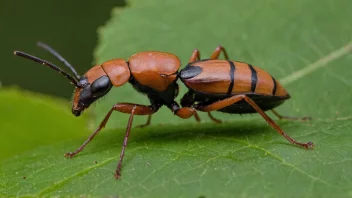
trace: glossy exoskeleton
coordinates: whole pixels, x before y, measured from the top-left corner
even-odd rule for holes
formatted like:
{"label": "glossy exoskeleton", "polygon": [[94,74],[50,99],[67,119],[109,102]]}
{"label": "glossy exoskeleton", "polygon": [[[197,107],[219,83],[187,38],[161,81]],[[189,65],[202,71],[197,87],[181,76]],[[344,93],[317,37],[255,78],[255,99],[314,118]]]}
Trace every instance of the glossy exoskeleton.
{"label": "glossy exoskeleton", "polygon": [[[69,74],[57,66],[49,62],[20,51],[15,51],[14,54],[47,66],[63,75],[72,82],[75,86],[72,108],[72,113],[77,117],[94,102],[109,92],[111,88],[121,86],[129,82],[138,92],[146,94],[151,104],[147,106],[133,103],[118,103],[113,106],[98,127],[83,144],[83,145],[73,152],[66,153],[65,156],[71,158],[80,152],[99,132],[107,123],[113,111],[130,114],[120,157],[115,174],[115,178],[120,178],[122,163],[134,115],[148,115],[148,121],[144,126],[149,125],[153,114],[164,105],[170,109],[176,115],[185,119],[193,116],[200,121],[197,111],[208,112],[209,117],[215,122],[220,123],[221,121],[213,117],[209,112],[218,111],[235,114],[258,113],[280,134],[292,143],[307,148],[313,148],[314,144],[310,142],[306,143],[297,142],[286,134],[264,111],[271,110],[279,118],[307,120],[309,118],[293,118],[280,115],[273,109],[291,97],[280,83],[264,70],[246,63],[229,60],[227,53],[222,46],[217,47],[209,59],[200,59],[200,54],[198,50],[194,51],[187,66],[179,72],[180,60],[176,55],[164,52],[150,51],[137,53],[131,56],[128,61],[121,59],[114,59],[93,67],[80,77],[72,65],[53,49],[44,43],[37,44],[51,53],[70,69],[73,75]],[[178,94],[178,78],[190,89],[181,99],[181,107],[175,99]],[[226,60],[217,60],[222,51]]]}

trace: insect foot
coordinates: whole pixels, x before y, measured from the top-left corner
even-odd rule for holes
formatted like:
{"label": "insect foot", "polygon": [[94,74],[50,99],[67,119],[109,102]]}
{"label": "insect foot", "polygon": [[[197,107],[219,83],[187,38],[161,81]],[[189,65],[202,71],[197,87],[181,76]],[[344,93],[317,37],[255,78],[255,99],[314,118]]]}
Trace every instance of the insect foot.
{"label": "insect foot", "polygon": [[74,155],[74,153],[70,152],[66,153],[64,155],[65,158],[70,158],[71,159]]}
{"label": "insect foot", "polygon": [[315,145],[313,144],[315,143],[309,142],[307,144],[306,142],[306,147],[304,148],[309,149],[314,149]]}

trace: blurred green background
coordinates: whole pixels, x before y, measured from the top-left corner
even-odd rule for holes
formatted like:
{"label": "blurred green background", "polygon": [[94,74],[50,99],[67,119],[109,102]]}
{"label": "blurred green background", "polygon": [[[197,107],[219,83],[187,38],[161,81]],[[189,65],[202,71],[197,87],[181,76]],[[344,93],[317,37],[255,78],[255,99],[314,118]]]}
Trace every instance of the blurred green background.
{"label": "blurred green background", "polygon": [[0,81],[3,86],[17,85],[25,89],[63,97],[67,99],[71,97],[73,87],[61,76],[46,68],[13,55],[13,50],[21,50],[58,64],[55,58],[40,48],[36,46],[36,41],[42,41],[47,43],[62,54],[71,64],[75,66],[79,73],[83,73],[92,66],[92,54],[97,42],[97,28],[103,25],[110,17],[111,11],[113,7],[126,5],[124,0],[105,0],[98,3],[95,1],[53,1],[39,0],[33,1],[20,0],[16,1],[0,1],[0,55],[1,59],[0,74]]}

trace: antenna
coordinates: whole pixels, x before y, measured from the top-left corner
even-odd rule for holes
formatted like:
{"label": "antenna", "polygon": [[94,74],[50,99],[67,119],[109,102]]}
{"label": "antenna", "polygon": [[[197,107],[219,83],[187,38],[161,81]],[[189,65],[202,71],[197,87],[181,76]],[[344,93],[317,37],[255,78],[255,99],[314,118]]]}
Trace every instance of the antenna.
{"label": "antenna", "polygon": [[58,52],[48,45],[42,42],[38,42],[37,45],[42,48],[46,50],[52,54],[54,56],[66,66],[70,69],[78,81],[80,78],[80,77],[72,65],[58,53]]}
{"label": "antenna", "polygon": [[68,79],[77,87],[82,87],[77,81],[77,80],[63,70],[57,66],[47,61],[43,60],[39,58],[23,52],[19,51],[14,51],[14,54],[21,57],[31,60],[35,62],[46,66],[54,70],[63,75]]}

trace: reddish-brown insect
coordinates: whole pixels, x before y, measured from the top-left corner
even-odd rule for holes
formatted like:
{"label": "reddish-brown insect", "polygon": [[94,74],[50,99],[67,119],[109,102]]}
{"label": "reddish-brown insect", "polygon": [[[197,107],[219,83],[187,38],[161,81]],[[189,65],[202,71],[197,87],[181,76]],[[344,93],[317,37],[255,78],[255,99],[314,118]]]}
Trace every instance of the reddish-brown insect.
{"label": "reddish-brown insect", "polygon": [[[193,116],[200,122],[197,111],[208,112],[209,117],[215,122],[220,123],[221,121],[213,117],[209,112],[218,111],[235,114],[258,113],[280,134],[292,143],[308,149],[314,147],[314,143],[300,143],[288,136],[264,111],[271,110],[279,119],[300,119],[305,120],[310,118],[293,118],[280,115],[273,109],[291,97],[284,88],[269,74],[263,70],[243,62],[230,61],[224,48],[219,45],[209,59],[200,60],[200,54],[198,50],[194,51],[186,67],[179,72],[180,60],[174,54],[162,52],[150,51],[137,53],[130,57],[128,61],[121,59],[114,59],[93,67],[83,76],[79,76],[75,69],[60,55],[46,44],[37,43],[52,54],[71,70],[73,77],[57,66],[49,62],[19,51],[13,52],[17,55],[47,66],[62,74],[76,86],[72,108],[72,113],[77,117],[95,101],[109,92],[112,87],[119,87],[128,82],[139,92],[145,93],[152,104],[148,106],[138,104],[126,103],[118,103],[113,106],[99,126],[83,144],[74,152],[65,153],[65,157],[71,158],[80,152],[99,132],[107,123],[113,111],[130,114],[119,160],[115,174],[115,178],[120,178],[122,163],[134,115],[148,115],[147,123],[141,127],[149,125],[151,120],[151,115],[158,111],[161,106],[165,105],[176,115],[185,119]],[[178,77],[189,89],[181,100],[182,107],[174,100],[178,94]],[[226,60],[217,60],[222,51]]]}

